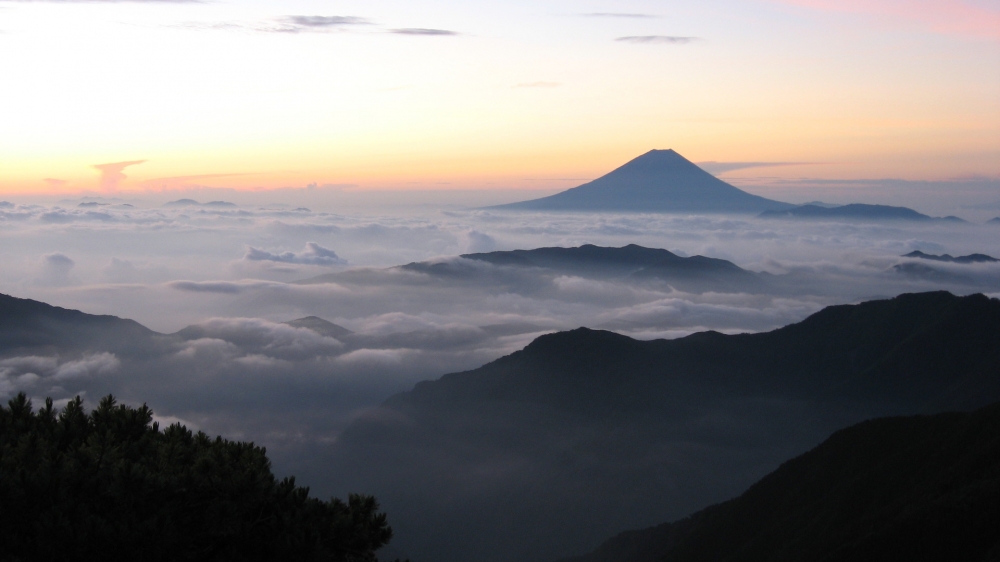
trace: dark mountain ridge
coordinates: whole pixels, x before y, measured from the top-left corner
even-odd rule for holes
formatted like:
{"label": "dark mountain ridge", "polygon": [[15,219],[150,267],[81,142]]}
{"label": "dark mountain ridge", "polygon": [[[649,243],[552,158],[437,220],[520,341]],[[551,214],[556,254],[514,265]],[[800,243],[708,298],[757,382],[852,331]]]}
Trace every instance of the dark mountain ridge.
{"label": "dark mountain ridge", "polygon": [[398,523],[399,545],[410,557],[447,561],[551,560],[596,545],[593,538],[682,516],[708,504],[731,497],[787,459],[816,445],[833,431],[871,417],[976,408],[1000,399],[1000,301],[980,295],[961,297],[939,292],[902,295],[894,299],[829,307],[796,324],[767,333],[734,335],[705,332],[674,340],[640,341],[609,332],[581,329],[542,336],[523,349],[477,369],[417,384],[412,391],[394,396],[346,429],[330,452],[330,468],[344,483],[380,496]]}
{"label": "dark mountain ridge", "polygon": [[874,560],[946,560],[975,562],[1000,559],[1000,420],[1000,403],[973,412],[890,418],[867,421],[839,431],[816,448],[785,463],[733,500],[709,507],[682,520],[615,536],[588,555],[566,559],[562,562],[706,562],[711,560],[792,562]]}
{"label": "dark mountain ridge", "polygon": [[497,206],[490,208],[506,210],[557,211],[654,212],[757,213],[762,211],[790,208],[790,204],[771,200],[745,192],[711,175],[673,150],[652,150],[599,178],[574,188],[544,198]]}

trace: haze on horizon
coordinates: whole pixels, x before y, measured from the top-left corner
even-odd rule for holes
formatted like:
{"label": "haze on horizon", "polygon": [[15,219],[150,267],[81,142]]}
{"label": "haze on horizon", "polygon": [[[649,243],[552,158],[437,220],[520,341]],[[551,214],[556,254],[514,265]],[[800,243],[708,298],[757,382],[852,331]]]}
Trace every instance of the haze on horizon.
{"label": "haze on horizon", "polygon": [[[581,184],[650,149],[673,148],[695,162],[710,162],[724,178],[766,196],[805,201],[814,185],[804,180],[849,181],[885,178],[919,181],[985,178],[994,192],[1000,167],[1000,8],[989,0],[851,1],[806,0],[570,2],[318,2],[137,0],[132,2],[1,0],[0,50],[17,55],[2,57],[4,126],[0,141],[0,194],[27,196],[219,188],[262,189],[331,185],[359,189],[476,189],[559,190]],[[845,183],[841,188],[876,198],[882,188]]]}

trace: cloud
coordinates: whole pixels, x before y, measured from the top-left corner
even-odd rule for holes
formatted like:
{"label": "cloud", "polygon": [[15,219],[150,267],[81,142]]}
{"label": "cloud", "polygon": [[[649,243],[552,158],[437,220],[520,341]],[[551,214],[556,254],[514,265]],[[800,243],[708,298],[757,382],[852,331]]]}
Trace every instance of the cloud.
{"label": "cloud", "polygon": [[[308,191],[237,193],[205,191],[135,197],[132,208],[117,204],[100,207],[112,220],[99,220],[50,205],[5,206],[0,212],[25,214],[25,219],[1,218],[5,235],[19,243],[3,246],[6,268],[0,268],[0,289],[62,306],[134,318],[163,333],[143,345],[126,345],[114,338],[88,345],[86,362],[80,350],[19,349],[20,366],[0,362],[0,393],[25,392],[62,401],[80,391],[94,397],[112,392],[130,404],[148,402],[162,419],[181,419],[213,434],[249,439],[269,448],[277,474],[297,474],[324,494],[335,482],[315,459],[349,422],[394,393],[410,389],[418,381],[473,368],[521,348],[541,332],[585,326],[610,329],[642,338],[675,337],[706,329],[735,332],[767,330],[796,321],[823,306],[917,290],[996,291],[997,269],[953,269],[980,286],[897,273],[898,256],[916,247],[954,254],[1000,253],[1000,240],[991,229],[957,225],[784,224],[746,217],[645,214],[532,213],[503,215],[457,208],[390,212],[380,205],[386,192],[371,197],[370,211],[356,211]],[[668,285],[495,265],[454,257],[468,251],[578,245],[620,246],[633,243],[694,255],[731,258],[744,268],[789,276],[776,294],[678,291]],[[42,255],[57,249],[72,255],[74,286],[35,284],[30,278]],[[334,339],[281,322],[314,315],[354,331]],[[239,203],[239,212],[196,207],[163,207],[162,202],[182,196],[204,201],[225,198]],[[362,266],[326,269],[323,251],[334,248]],[[289,282],[322,273],[324,283],[304,285]],[[277,266],[299,273],[269,277]],[[258,260],[242,259],[249,242]],[[121,362],[94,360],[104,352]],[[317,258],[325,265],[299,264]],[[63,380],[50,379],[62,367]],[[391,267],[414,261],[417,267]]]}
{"label": "cloud", "polygon": [[645,19],[659,18],[660,16],[642,13],[628,13],[606,12],[597,12],[593,13],[585,13],[580,15],[586,17],[609,18]]}
{"label": "cloud", "polygon": [[464,248],[466,253],[473,253],[490,252],[496,249],[497,245],[496,240],[492,237],[486,234],[476,230],[470,230],[464,234],[465,239]]}
{"label": "cloud", "polygon": [[823,12],[833,12],[850,13],[873,17],[892,27],[915,24],[933,32],[964,37],[975,37],[996,40],[1000,39],[1000,11],[995,2],[989,7],[981,3],[974,3],[967,0],[771,0],[777,3],[807,8]]}
{"label": "cloud", "polygon": [[100,184],[101,189],[108,193],[118,192],[119,183],[128,177],[121,172],[127,167],[144,163],[147,160],[136,160],[134,161],[127,161],[95,165],[93,167],[101,172]]}
{"label": "cloud", "polygon": [[82,221],[89,221],[112,222],[116,220],[115,216],[109,213],[101,211],[79,211],[75,210],[69,211],[57,208],[53,210],[39,214],[38,218],[41,222],[52,223],[68,223]]}
{"label": "cloud", "polygon": [[75,267],[75,261],[66,255],[58,252],[44,255],[41,260],[40,277],[37,281],[41,284],[49,286],[61,286],[69,283],[71,270]]}
{"label": "cloud", "polygon": [[615,41],[633,43],[651,43],[674,44],[685,44],[700,40],[698,37],[682,36],[673,36],[652,35],[648,36],[625,36],[616,38]]}
{"label": "cloud", "polygon": [[711,174],[718,176],[727,172],[743,169],[765,167],[773,167],[802,165],[811,164],[806,162],[726,162],[707,161],[695,163],[700,167]]}
{"label": "cloud", "polygon": [[309,359],[321,355],[336,355],[342,352],[344,345],[339,341],[306,328],[297,328],[284,324],[256,318],[212,318],[185,329],[185,337],[198,337],[198,342],[206,339],[223,341],[232,344],[253,355],[274,357],[280,359]]}
{"label": "cloud", "polygon": [[258,27],[258,31],[285,33],[320,32],[325,32],[342,29],[349,26],[368,25],[373,23],[367,19],[355,16],[329,16],[307,15],[290,15],[279,19],[277,26],[266,25]]}
{"label": "cloud", "polygon": [[40,3],[44,2],[49,3],[201,3],[205,0],[7,0],[7,1],[27,3]]}
{"label": "cloud", "polygon": [[86,356],[81,359],[67,362],[59,366],[52,375],[53,379],[58,380],[77,379],[97,375],[101,375],[113,373],[119,369],[121,362],[114,354],[105,352]]}
{"label": "cloud", "polygon": [[68,269],[73,267],[75,264],[74,260],[73,260],[64,254],[60,253],[53,253],[43,256],[43,261],[47,267],[62,268]]}
{"label": "cloud", "polygon": [[533,82],[519,83],[512,87],[517,88],[552,88],[561,86],[561,83],[558,82],[540,81]]}
{"label": "cloud", "polygon": [[404,35],[427,36],[455,36],[460,35],[460,33],[449,30],[426,28],[398,28],[389,30],[390,33]]}
{"label": "cloud", "polygon": [[[185,29],[213,31],[247,31],[252,32],[293,34],[304,33],[325,33],[335,31],[343,31],[346,27],[372,25],[371,21],[366,18],[355,16],[289,15],[273,19],[255,22],[188,22],[172,26]],[[188,178],[164,178],[168,180],[178,180],[217,177],[222,177],[240,174],[223,174],[218,175],[192,176]],[[164,180],[150,180],[160,182]]]}
{"label": "cloud", "polygon": [[121,366],[121,361],[113,353],[101,352],[84,355],[77,359],[61,362],[58,357],[33,355],[29,356],[16,356],[0,360],[0,397],[6,397],[20,391],[33,392],[37,390],[52,392],[52,383],[61,384],[71,380],[85,384],[87,380],[99,376],[115,374]]}
{"label": "cloud", "polygon": [[168,286],[177,290],[191,292],[215,293],[228,294],[236,294],[241,293],[244,289],[246,285],[230,282],[205,282],[183,281],[175,281],[167,284]]}
{"label": "cloud", "polygon": [[293,15],[283,18],[288,23],[303,27],[325,28],[354,25],[371,25],[370,21],[364,18],[353,16],[320,16]]}
{"label": "cloud", "polygon": [[304,250],[298,253],[290,252],[285,252],[278,254],[269,252],[249,246],[243,259],[249,261],[268,261],[294,264],[331,266],[340,265],[347,265],[347,261],[341,258],[332,250],[325,248],[314,242],[307,242]]}
{"label": "cloud", "polygon": [[206,174],[170,177],[156,178],[142,181],[141,184],[145,189],[150,190],[168,191],[172,190],[187,189],[194,187],[202,187],[198,180],[223,178],[257,175],[250,173],[221,173],[219,174]]}

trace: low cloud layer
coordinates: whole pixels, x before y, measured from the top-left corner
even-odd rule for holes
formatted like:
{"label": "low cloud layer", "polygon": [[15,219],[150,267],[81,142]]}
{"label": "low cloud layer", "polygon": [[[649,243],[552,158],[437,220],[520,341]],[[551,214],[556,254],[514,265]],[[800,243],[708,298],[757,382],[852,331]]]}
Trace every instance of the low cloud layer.
{"label": "low cloud layer", "polygon": [[325,248],[314,242],[307,242],[305,248],[299,252],[290,252],[274,253],[252,247],[248,247],[243,259],[250,261],[268,261],[295,264],[304,264],[329,266],[338,265],[346,265],[347,261],[341,258],[332,250]]}
{"label": "low cloud layer", "polygon": [[[84,311],[134,319],[160,333],[129,340],[117,335],[95,344],[21,350],[0,357],[0,395],[24,391],[38,401],[49,395],[60,401],[81,393],[90,404],[110,392],[131,403],[147,402],[162,419],[179,420],[207,431],[261,442],[275,459],[275,469],[322,475],[318,466],[305,470],[316,451],[335,440],[346,425],[382,400],[423,380],[473,368],[524,347],[540,334],[583,326],[612,330],[639,338],[678,337],[708,329],[729,333],[769,330],[795,322],[828,305],[928,290],[996,293],[1000,280],[998,264],[943,264],[899,257],[910,252],[1000,255],[998,228],[981,224],[858,223],[771,221],[742,216],[541,213],[511,214],[458,207],[360,212],[328,198],[344,195],[308,190],[288,194],[170,193],[157,200],[110,198],[0,204],[0,234],[15,243],[0,246],[0,292]],[[766,283],[709,290],[675,286],[663,280],[499,265],[458,257],[464,253],[589,244],[618,247],[631,244],[729,260],[768,279]],[[228,202],[233,205],[162,205],[180,199]],[[318,317],[313,329],[283,324],[303,317]],[[308,482],[318,491],[328,490],[320,479]]]}
{"label": "low cloud layer", "polygon": [[785,162],[722,162],[709,161],[705,162],[698,162],[697,165],[706,171],[716,176],[729,172],[744,169],[768,167],[782,167],[787,166],[802,165],[807,163]]}

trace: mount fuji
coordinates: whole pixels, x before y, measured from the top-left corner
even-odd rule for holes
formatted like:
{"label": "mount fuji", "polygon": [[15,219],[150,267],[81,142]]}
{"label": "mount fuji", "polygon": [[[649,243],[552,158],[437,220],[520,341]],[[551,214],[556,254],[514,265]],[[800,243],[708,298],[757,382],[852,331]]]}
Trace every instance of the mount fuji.
{"label": "mount fuji", "polygon": [[652,150],[632,160],[611,172],[590,182],[554,195],[538,199],[491,207],[498,210],[554,211],[676,212],[727,213],[757,213],[790,209],[795,205],[768,199],[745,192],[713,176],[673,150]]}

